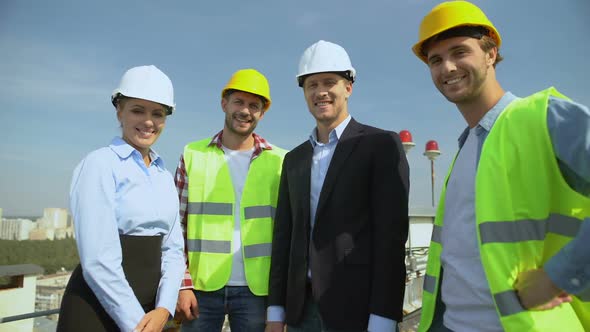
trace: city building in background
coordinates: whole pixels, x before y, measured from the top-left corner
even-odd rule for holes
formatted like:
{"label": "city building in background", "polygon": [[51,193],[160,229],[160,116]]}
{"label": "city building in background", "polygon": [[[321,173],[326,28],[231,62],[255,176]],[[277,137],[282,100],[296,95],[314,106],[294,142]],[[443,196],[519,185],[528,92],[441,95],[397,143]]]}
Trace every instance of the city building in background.
{"label": "city building in background", "polygon": [[19,219],[1,219],[0,224],[0,239],[11,240],[28,240],[30,232],[32,231],[35,226],[31,220],[18,218]]}
{"label": "city building in background", "polygon": [[[72,273],[64,270],[55,274],[42,276],[37,279],[36,294],[35,311],[43,311],[55,309],[60,307],[64,292]],[[48,316],[48,318],[57,322],[58,314]]]}
{"label": "city building in background", "polygon": [[74,237],[73,221],[66,208],[45,208],[42,217],[37,218],[35,222],[29,219],[21,218],[2,218],[2,210],[0,207],[0,239],[7,240],[56,240]]}
{"label": "city building in background", "polygon": [[67,210],[63,208],[45,208],[44,211],[43,216],[37,220],[37,229],[31,232],[30,235],[30,240],[40,240],[47,239],[52,240],[59,239],[63,239],[74,236],[73,228],[72,224],[69,220],[69,215]]}
{"label": "city building in background", "polygon": [[51,229],[62,229],[67,227],[68,219],[68,211],[63,208],[45,208],[43,212],[43,216],[37,220],[40,228]]}

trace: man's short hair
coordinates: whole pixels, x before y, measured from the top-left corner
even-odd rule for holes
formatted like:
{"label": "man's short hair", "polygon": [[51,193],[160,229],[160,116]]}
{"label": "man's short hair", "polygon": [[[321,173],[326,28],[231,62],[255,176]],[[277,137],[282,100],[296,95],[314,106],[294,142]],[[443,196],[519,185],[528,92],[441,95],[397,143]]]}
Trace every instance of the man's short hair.
{"label": "man's short hair", "polygon": [[[493,48],[498,47],[496,41],[491,36],[490,30],[482,26],[475,26],[465,25],[446,30],[430,38],[423,42],[421,48],[421,52],[426,58],[427,56],[428,50],[432,43],[456,37],[471,37],[479,40],[480,46],[484,52],[487,52]],[[495,67],[497,63],[498,63],[504,59],[500,54],[498,49],[496,60],[493,65]]]}
{"label": "man's short hair", "polygon": [[[222,97],[227,100],[228,100],[231,95],[232,94],[237,91],[245,92],[247,93],[251,93],[245,91],[234,89],[228,89],[226,90],[225,90]],[[262,109],[264,110],[268,102],[265,98],[259,95],[255,94],[252,95],[254,95],[260,98],[260,99],[262,103]]]}

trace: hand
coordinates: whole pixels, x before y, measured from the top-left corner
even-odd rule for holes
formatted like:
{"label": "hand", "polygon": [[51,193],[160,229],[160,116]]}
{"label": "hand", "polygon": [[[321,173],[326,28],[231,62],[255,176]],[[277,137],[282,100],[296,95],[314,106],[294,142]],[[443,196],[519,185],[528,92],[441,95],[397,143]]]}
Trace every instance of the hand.
{"label": "hand", "polygon": [[134,332],[161,332],[169,317],[169,313],[167,309],[159,307],[145,314],[137,326],[135,327]]}
{"label": "hand", "polygon": [[265,332],[284,332],[285,328],[285,324],[286,323],[273,321],[274,322],[267,322],[266,325]]}
{"label": "hand", "polygon": [[194,293],[192,289],[184,289],[179,291],[179,294],[176,307],[176,312],[175,317],[180,320],[192,320],[198,318],[199,314],[198,303]]}
{"label": "hand", "polygon": [[552,281],[543,269],[535,269],[520,273],[516,281],[515,287],[520,301],[524,308],[532,310],[546,310],[551,309],[563,303],[571,302],[572,300],[571,296],[557,287]]}

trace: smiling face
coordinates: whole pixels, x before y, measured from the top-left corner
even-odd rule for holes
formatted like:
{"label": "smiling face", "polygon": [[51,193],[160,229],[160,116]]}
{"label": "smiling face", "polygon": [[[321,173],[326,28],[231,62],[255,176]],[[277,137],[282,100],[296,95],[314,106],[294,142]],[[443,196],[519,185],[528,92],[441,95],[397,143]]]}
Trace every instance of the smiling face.
{"label": "smiling face", "polygon": [[319,124],[329,127],[334,127],[341,123],[348,116],[347,105],[348,99],[352,93],[352,83],[336,73],[317,73],[306,78],[303,85],[304,95],[310,112]]}
{"label": "smiling face", "polygon": [[493,48],[487,52],[484,52],[478,39],[467,37],[455,37],[435,42],[430,45],[427,53],[428,65],[430,69],[432,79],[436,87],[449,101],[458,105],[469,103],[477,102],[488,85],[494,76],[489,73],[495,69],[493,65],[497,54],[497,49]]}
{"label": "smiling face", "polygon": [[228,96],[222,98],[221,103],[222,108],[225,115],[225,128],[232,134],[243,137],[250,136],[255,129],[259,121],[264,115],[264,105],[260,96],[237,90],[234,91]]}
{"label": "smiling face", "polygon": [[165,127],[166,115],[166,110],[164,106],[154,102],[141,99],[131,98],[124,98],[117,104],[117,116],[122,128],[122,135],[124,140],[145,156],[149,153],[150,148],[156,141]]}

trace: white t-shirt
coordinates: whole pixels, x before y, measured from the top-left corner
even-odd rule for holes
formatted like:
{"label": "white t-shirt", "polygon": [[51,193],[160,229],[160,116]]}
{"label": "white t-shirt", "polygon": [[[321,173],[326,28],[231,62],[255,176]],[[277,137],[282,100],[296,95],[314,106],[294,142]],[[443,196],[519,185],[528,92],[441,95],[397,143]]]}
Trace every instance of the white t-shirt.
{"label": "white t-shirt", "polygon": [[241,198],[249,168],[251,159],[254,149],[240,151],[232,150],[222,146],[225,155],[225,159],[228,164],[233,185],[235,198],[234,213],[234,230],[232,244],[232,251],[233,255],[232,262],[232,268],[230,278],[227,284],[229,286],[246,286],[247,284],[245,276],[241,240],[240,209]]}

